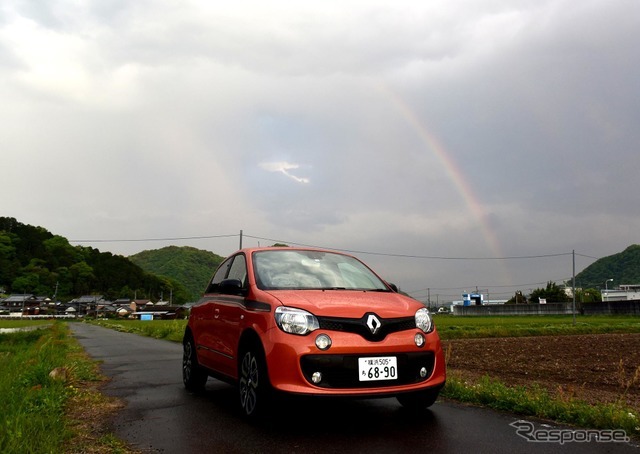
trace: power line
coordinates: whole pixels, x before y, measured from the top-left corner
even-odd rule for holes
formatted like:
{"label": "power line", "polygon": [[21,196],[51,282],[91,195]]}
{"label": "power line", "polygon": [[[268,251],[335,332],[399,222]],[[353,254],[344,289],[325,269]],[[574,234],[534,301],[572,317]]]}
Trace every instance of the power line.
{"label": "power line", "polygon": [[191,240],[210,239],[217,238],[221,238],[238,237],[240,234],[231,234],[227,235],[217,235],[203,236],[181,237],[155,238],[129,239],[103,239],[81,240],[69,240],[70,243],[101,243],[124,242],[140,242],[163,241]]}
{"label": "power line", "polygon": [[523,259],[546,258],[565,256],[572,256],[572,252],[537,255],[521,256],[491,257],[453,257],[437,256],[417,255],[390,253],[375,252],[369,251],[355,250],[336,248],[306,244],[292,241],[288,241],[248,235],[244,234],[245,237],[277,243],[289,244],[293,244],[298,246],[328,249],[356,254],[376,255],[377,256],[404,258],[424,259],[443,260],[500,260]]}
{"label": "power line", "polygon": [[[530,259],[551,258],[565,256],[570,256],[574,252],[566,252],[546,254],[515,256],[491,257],[475,257],[463,256],[455,257],[390,253],[338,248],[308,244],[289,240],[284,240],[243,234],[244,237],[276,243],[289,244],[305,247],[309,247],[327,249],[345,252],[354,254],[371,255],[387,257],[433,260],[461,260],[478,261],[487,260],[491,261],[496,260],[515,260]],[[148,242],[171,241],[196,240],[208,239],[240,237],[240,234],[227,234],[223,235],[208,235],[181,237],[146,238],[130,239],[74,239],[68,241],[71,243],[106,243],[129,242]],[[599,258],[577,253],[575,255],[596,260]]]}

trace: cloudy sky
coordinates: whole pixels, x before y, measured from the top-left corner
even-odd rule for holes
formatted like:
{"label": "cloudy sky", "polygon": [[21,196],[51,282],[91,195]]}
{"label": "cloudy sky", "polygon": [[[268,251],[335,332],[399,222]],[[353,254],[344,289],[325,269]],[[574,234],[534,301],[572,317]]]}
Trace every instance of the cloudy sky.
{"label": "cloudy sky", "polygon": [[457,300],[462,290],[485,289],[493,299],[571,278],[573,249],[578,273],[595,260],[639,243],[640,135],[640,3],[636,0],[487,0],[270,2],[248,1],[5,0],[0,6],[0,214],[102,250],[125,255],[169,245],[188,245],[226,255],[238,248],[241,229],[244,246],[271,245],[273,240],[353,251],[386,278],[420,299]]}

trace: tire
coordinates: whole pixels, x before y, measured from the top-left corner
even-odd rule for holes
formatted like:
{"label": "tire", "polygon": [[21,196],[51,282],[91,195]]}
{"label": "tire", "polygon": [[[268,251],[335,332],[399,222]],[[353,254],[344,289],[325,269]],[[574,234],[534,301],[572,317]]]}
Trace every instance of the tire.
{"label": "tire", "polygon": [[183,340],[183,363],[182,368],[183,382],[186,389],[191,392],[203,392],[208,376],[207,372],[199,364],[197,359],[195,343],[191,334],[186,334]]}
{"label": "tire", "polygon": [[265,358],[261,348],[252,345],[242,351],[239,357],[239,377],[238,386],[240,402],[240,406],[244,417],[251,419],[259,418],[265,411],[269,404],[271,393],[271,388],[268,377]]}
{"label": "tire", "polygon": [[440,389],[432,390],[421,391],[403,394],[396,396],[399,403],[404,407],[410,410],[415,411],[423,410],[433,405],[436,402]]}

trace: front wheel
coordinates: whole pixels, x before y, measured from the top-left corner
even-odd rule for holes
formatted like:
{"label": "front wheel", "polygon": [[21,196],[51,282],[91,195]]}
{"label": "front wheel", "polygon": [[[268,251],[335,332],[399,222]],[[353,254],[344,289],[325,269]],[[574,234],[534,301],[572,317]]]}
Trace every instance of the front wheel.
{"label": "front wheel", "polygon": [[184,385],[187,390],[193,392],[199,392],[204,389],[208,376],[207,372],[200,366],[197,359],[195,343],[191,334],[186,334],[183,340],[183,357],[182,372]]}
{"label": "front wheel", "polygon": [[270,386],[267,374],[266,363],[261,349],[251,346],[242,352],[240,356],[239,373],[239,391],[240,403],[242,410],[244,416],[252,419],[258,417],[268,405],[268,401],[270,396]]}
{"label": "front wheel", "polygon": [[408,393],[399,395],[396,397],[399,403],[404,407],[411,410],[422,410],[427,408],[434,404],[439,394],[439,389],[435,390],[430,390]]}

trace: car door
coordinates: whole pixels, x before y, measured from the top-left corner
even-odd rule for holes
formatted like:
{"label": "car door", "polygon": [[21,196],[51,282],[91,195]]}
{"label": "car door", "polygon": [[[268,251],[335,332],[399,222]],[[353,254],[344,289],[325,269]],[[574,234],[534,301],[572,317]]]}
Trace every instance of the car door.
{"label": "car door", "polygon": [[201,364],[214,370],[218,370],[219,357],[221,348],[220,344],[219,331],[215,324],[219,311],[217,308],[217,299],[220,298],[220,284],[227,276],[233,260],[233,258],[229,258],[220,265],[214,275],[205,292],[204,296],[199,304],[192,312],[195,317],[194,324],[194,330],[196,345],[198,352],[198,358]]}
{"label": "car door", "polygon": [[237,369],[237,364],[236,359],[241,327],[241,320],[243,316],[245,308],[245,300],[247,293],[248,285],[246,257],[242,252],[233,257],[233,261],[230,265],[226,280],[237,280],[242,284],[240,289],[232,287],[233,291],[231,293],[225,290],[223,294],[215,300],[214,317],[214,328],[218,332],[219,365],[221,371],[228,375],[235,376]]}

